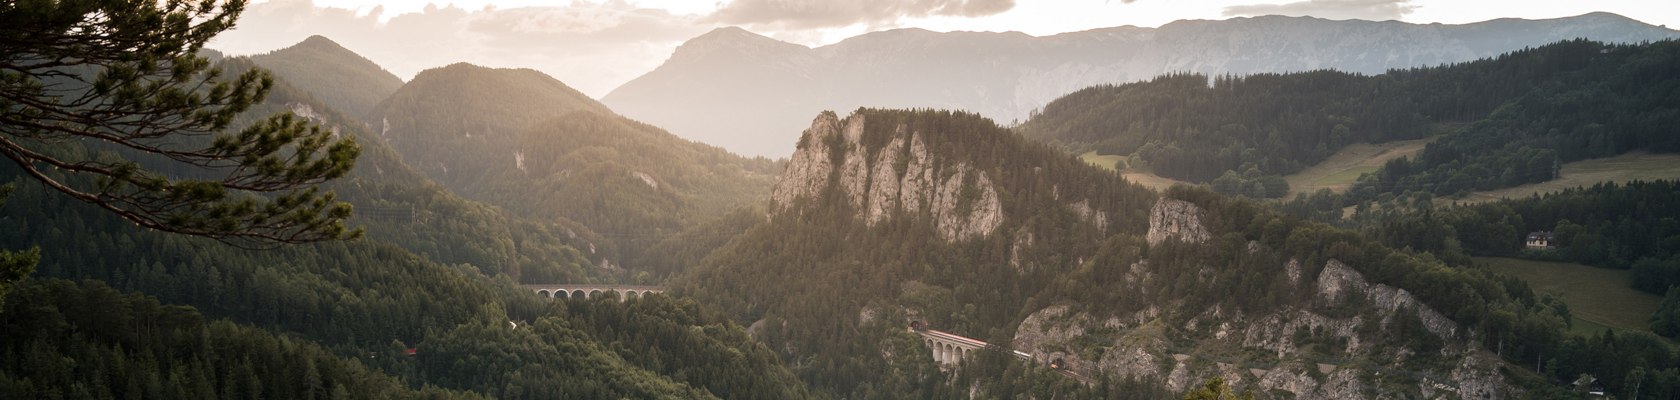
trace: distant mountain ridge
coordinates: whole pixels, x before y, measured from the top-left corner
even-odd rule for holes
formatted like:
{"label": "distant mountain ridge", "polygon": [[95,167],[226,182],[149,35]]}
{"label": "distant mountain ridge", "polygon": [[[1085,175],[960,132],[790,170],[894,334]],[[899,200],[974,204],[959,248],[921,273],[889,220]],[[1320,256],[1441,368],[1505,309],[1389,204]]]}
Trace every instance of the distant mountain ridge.
{"label": "distant mountain ridge", "polygon": [[670,129],[674,133],[749,155],[778,156],[787,154],[811,115],[823,110],[865,107],[927,107],[969,110],[1000,121],[1023,120],[1039,107],[1060,96],[1092,85],[1145,80],[1167,72],[1192,72],[1212,75],[1333,69],[1370,74],[1391,69],[1462,62],[1568,39],[1583,38],[1612,43],[1680,38],[1680,31],[1650,25],[1607,12],[1544,20],[1501,19],[1463,25],[1419,24],[1272,16],[1214,21],[1200,20],[1172,22],[1159,28],[1117,27],[1039,37],[1019,33],[961,32],[940,33],[917,29],[903,29],[863,34],[832,45],[810,48],[778,41],[736,28],[721,28],[693,39],[678,48],[665,64],[609,93],[601,101],[624,115]]}

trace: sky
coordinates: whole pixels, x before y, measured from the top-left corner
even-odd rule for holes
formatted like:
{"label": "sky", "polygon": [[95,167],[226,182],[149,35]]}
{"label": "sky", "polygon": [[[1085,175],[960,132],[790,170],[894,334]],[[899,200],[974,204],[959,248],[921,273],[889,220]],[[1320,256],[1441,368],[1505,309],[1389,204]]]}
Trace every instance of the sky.
{"label": "sky", "polygon": [[1339,19],[1396,20],[1407,22],[1460,24],[1507,17],[1534,19],[1566,17],[1599,11],[1615,13],[1655,25],[1680,28],[1680,0],[1010,0],[435,0],[252,0],[234,29],[219,36],[208,46],[235,55],[258,54],[289,46],[315,34],[323,35],[368,58],[405,80],[423,70],[463,61],[491,67],[535,68],[589,95],[600,98],[618,86],[659,66],[681,42],[719,27],[738,26],[776,39],[813,47],[830,44],[861,33],[898,28],[921,28],[936,31],[1019,31],[1038,36],[1124,25],[1152,27],[1183,19],[1220,19],[1271,14]]}

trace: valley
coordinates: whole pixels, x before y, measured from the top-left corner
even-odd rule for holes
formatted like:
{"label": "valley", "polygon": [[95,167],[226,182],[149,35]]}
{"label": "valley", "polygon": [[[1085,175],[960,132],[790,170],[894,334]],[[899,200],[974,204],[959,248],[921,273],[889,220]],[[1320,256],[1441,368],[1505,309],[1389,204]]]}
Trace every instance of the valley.
{"label": "valley", "polygon": [[[1578,399],[1591,389],[1628,399],[1680,399],[1680,135],[1680,33],[1638,12],[1431,24],[1419,4],[1333,17],[1250,14],[1248,5],[1140,26],[1083,26],[1069,8],[1125,9],[1158,5],[885,2],[854,11],[835,3],[728,1],[683,7],[645,2],[459,6],[340,8],[328,2],[129,2],[96,0],[0,4],[0,194],[0,398],[471,399]],[[1062,15],[1057,31],[992,24],[987,32],[913,27],[938,20],[1014,24],[1033,13]],[[652,69],[608,92],[600,76],[535,62],[558,59],[603,70],[639,64]],[[217,36],[292,42],[251,54],[224,53]]]}

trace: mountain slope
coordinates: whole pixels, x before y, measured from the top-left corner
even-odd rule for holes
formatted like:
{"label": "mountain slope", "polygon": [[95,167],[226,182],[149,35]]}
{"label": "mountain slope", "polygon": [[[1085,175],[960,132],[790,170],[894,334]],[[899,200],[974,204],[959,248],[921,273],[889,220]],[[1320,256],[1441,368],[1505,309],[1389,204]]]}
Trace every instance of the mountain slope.
{"label": "mountain slope", "polygon": [[376,105],[403,85],[401,79],[369,60],[345,48],[327,38],[316,35],[290,47],[251,57],[251,61],[314,96],[326,105],[357,118],[366,118]]}
{"label": "mountain slope", "polygon": [[1024,134],[1069,148],[1134,157],[1133,168],[1145,167],[1162,176],[1197,182],[1210,182],[1223,193],[1228,182],[1267,176],[1294,173],[1353,143],[1379,143],[1441,135],[1416,157],[1389,161],[1370,181],[1356,185],[1353,191],[1364,196],[1420,189],[1438,194],[1505,187],[1553,179],[1556,164],[1635,151],[1680,152],[1680,141],[1664,128],[1677,122],[1675,88],[1680,86],[1680,42],[1666,41],[1637,45],[1609,45],[1577,39],[1461,64],[1391,71],[1381,75],[1365,76],[1329,71],[1213,77],[1191,74],[1164,76],[1148,82],[1098,86],[1075,92],[1050,103],[1043,112],[1019,128]]}
{"label": "mountain slope", "polygon": [[969,110],[1000,121],[1023,120],[1056,97],[1093,85],[1139,81],[1167,73],[1242,74],[1330,69],[1370,74],[1391,69],[1462,62],[1561,40],[1583,38],[1611,42],[1632,42],[1680,37],[1680,33],[1611,14],[1597,13],[1550,20],[1497,20],[1461,25],[1421,25],[1396,22],[1342,21],[1276,16],[1209,21],[1178,21],[1155,28],[1117,27],[1039,37],[1016,33],[936,32],[908,29],[870,33],[816,49],[784,43],[729,27],[696,37],[676,50],[665,64],[609,93],[602,101],[627,116],[665,127],[680,135],[749,155],[776,156],[787,154],[808,116],[823,110],[868,107],[931,107]]}
{"label": "mountain slope", "polygon": [[[497,208],[461,199],[413,172],[371,132],[282,80],[245,118],[265,117],[275,112],[309,108],[311,121],[364,143],[356,170],[324,186],[358,207],[352,224],[368,228],[360,240],[289,246],[268,250],[240,249],[206,239],[140,229],[101,209],[66,199],[8,165],[0,165],[0,184],[17,187],[0,213],[0,242],[7,248],[40,247],[42,260],[32,279],[11,292],[7,307],[32,307],[0,317],[0,352],[9,355],[0,366],[0,398],[97,397],[88,389],[123,383],[123,396],[188,397],[320,397],[351,394],[436,398],[806,398],[805,389],[768,349],[748,337],[743,329],[688,300],[655,295],[626,303],[604,300],[556,304],[514,284],[519,279],[583,282],[624,278],[591,266],[580,250],[567,245],[566,229],[513,217]],[[59,142],[49,151],[69,157],[115,157],[81,142]],[[220,65],[234,73],[253,67],[249,60],[230,57]],[[655,343],[678,343],[678,349],[654,352]],[[85,281],[79,287],[59,279]]]}
{"label": "mountain slope", "polygon": [[620,117],[593,100],[536,71],[496,69],[459,64],[423,72],[378,107],[374,116],[380,137],[400,153],[403,161],[462,196],[500,206],[526,218],[566,223],[592,244],[580,247],[589,254],[612,258],[598,265],[635,263],[640,251],[677,232],[763,198],[774,176],[776,164],[764,159],[745,159],[717,148],[684,140],[656,128]]}
{"label": "mountain slope", "polygon": [[[932,357],[904,327],[911,320],[1024,352],[1041,364],[1055,360],[1091,380],[1125,384],[1141,393],[1180,392],[1210,377],[1221,377],[1239,387],[1294,398],[1370,398],[1396,391],[1424,397],[1516,396],[1496,357],[1477,345],[1522,329],[1560,333],[1563,321],[1535,317],[1553,310],[1537,306],[1525,287],[1509,286],[1484,271],[1448,267],[1431,259],[1388,249],[1353,234],[1280,216],[1253,205],[1192,188],[1169,191],[1164,198],[1051,148],[1026,139],[971,113],[861,109],[844,119],[827,112],[813,120],[771,197],[771,217],[708,257],[704,266],[683,279],[679,288],[725,307],[786,359],[801,361],[795,369],[813,385],[839,396],[864,398],[889,392],[942,398],[944,390],[1002,398],[1094,397],[1096,388],[1052,383],[1058,378],[1007,357],[977,357],[959,367],[953,387],[929,368]],[[1525,318],[1495,326],[1486,322],[1495,311]],[[1334,371],[1320,371],[1319,363],[1336,365]]]}

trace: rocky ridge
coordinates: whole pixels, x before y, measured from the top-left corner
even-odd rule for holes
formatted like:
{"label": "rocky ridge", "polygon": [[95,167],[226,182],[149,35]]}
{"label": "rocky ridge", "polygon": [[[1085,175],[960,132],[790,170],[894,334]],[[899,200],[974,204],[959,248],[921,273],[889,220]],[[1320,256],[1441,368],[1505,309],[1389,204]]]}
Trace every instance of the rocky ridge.
{"label": "rocky ridge", "polygon": [[[1441,359],[1458,360],[1450,367],[1416,371],[1410,379],[1416,391],[1401,397],[1502,399],[1515,395],[1496,370],[1499,359],[1461,343],[1459,326],[1403,289],[1367,282],[1362,273],[1337,260],[1328,260],[1312,279],[1298,259],[1289,259],[1283,266],[1292,290],[1309,292],[1313,301],[1254,316],[1216,306],[1207,309],[1185,310],[1167,304],[1140,310],[1101,310],[1093,306],[1053,305],[1032,313],[1019,326],[1011,346],[1016,350],[1034,354],[1042,363],[1058,359],[1080,374],[1156,379],[1179,391],[1218,375],[1237,387],[1257,392],[1284,391],[1299,399],[1358,399],[1391,398],[1394,394],[1379,394],[1369,365],[1349,360],[1370,359],[1381,364],[1395,364],[1414,356],[1410,349],[1396,349],[1388,333],[1398,317],[1416,318],[1429,333],[1442,340]],[[1210,236],[1200,218],[1203,211],[1193,203],[1163,198],[1152,208],[1148,241],[1153,246],[1171,240],[1192,244],[1206,242]],[[1121,291],[1149,292],[1162,272],[1142,260],[1126,270]],[[1241,365],[1229,353],[1260,354],[1276,362]],[[1250,242],[1250,253],[1268,251],[1262,244]],[[1325,358],[1323,353],[1342,355]],[[1347,310],[1369,310],[1349,314]]]}

